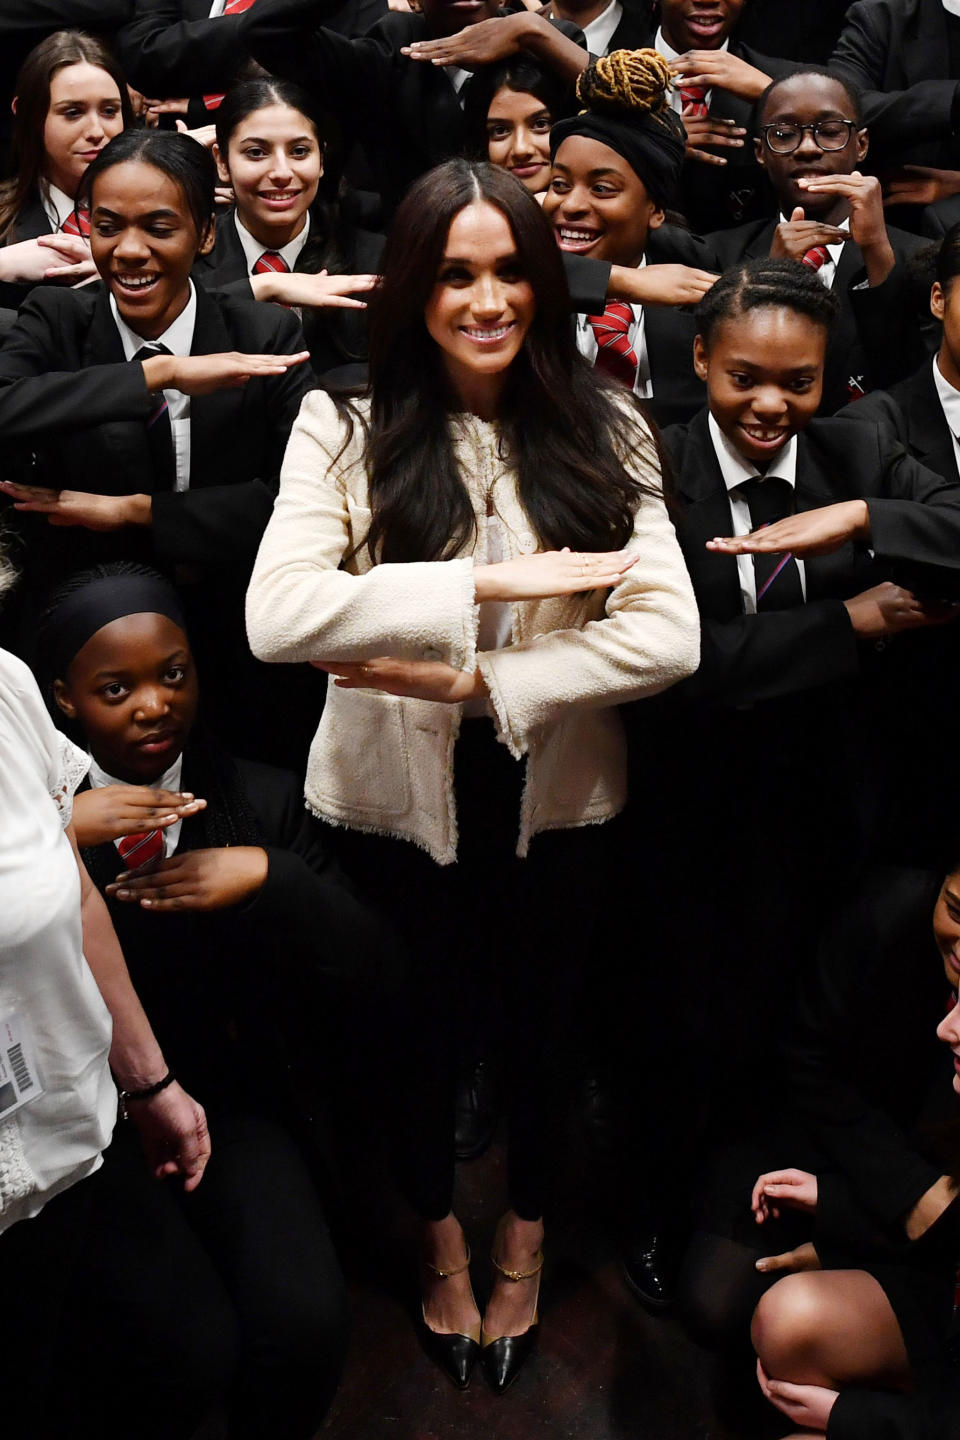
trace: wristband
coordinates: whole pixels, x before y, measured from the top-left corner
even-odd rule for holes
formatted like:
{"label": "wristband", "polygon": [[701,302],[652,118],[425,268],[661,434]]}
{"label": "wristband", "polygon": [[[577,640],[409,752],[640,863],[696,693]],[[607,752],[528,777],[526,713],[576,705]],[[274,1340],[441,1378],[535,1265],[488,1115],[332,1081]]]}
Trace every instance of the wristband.
{"label": "wristband", "polygon": [[130,1119],[128,1105],[132,1102],[149,1100],[161,1092],[176,1080],[174,1072],[168,1069],[163,1078],[151,1085],[138,1090],[130,1090],[120,1089],[118,1097],[121,1114],[124,1120]]}

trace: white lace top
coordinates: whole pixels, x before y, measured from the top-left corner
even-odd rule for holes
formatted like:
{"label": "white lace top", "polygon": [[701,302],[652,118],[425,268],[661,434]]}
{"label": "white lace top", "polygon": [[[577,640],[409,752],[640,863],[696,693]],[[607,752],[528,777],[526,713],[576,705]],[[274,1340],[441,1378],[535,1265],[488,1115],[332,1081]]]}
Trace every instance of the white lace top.
{"label": "white lace top", "polygon": [[[89,760],[54,728],[29,669],[0,649],[0,1044],[11,1035],[4,1025],[15,1024],[41,1094],[0,1120],[0,1230],[37,1213],[50,1198],[96,1169],[116,1118],[116,1094],[108,1066],[112,1022],[82,953],[79,872],[65,831],[72,814],[73,792]],[[12,1095],[0,1089],[1,1110],[8,1111]],[[10,1066],[10,1052],[0,1055]]]}

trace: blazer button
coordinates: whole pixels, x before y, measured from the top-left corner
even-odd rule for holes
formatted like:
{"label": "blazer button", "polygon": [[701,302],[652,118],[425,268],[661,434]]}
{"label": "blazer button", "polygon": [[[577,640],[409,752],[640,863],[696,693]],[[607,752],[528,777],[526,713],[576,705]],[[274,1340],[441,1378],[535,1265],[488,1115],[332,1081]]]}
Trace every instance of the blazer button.
{"label": "blazer button", "polygon": [[879,639],[874,642],[874,648],[877,653],[881,653],[885,651],[887,647],[887,643],[884,639]]}

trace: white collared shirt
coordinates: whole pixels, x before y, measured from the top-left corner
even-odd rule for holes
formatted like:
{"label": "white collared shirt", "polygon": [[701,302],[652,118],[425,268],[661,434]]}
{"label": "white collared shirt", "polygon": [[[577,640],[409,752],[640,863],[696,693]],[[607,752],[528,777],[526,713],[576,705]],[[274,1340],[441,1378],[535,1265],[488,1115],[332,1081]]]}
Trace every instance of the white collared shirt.
{"label": "white collared shirt", "polygon": [[602,57],[607,54],[614,34],[623,16],[623,10],[620,0],[611,0],[605,9],[588,24],[582,27],[588,51],[593,55]]}
{"label": "white collared shirt", "polygon": [[936,390],[953,443],[955,460],[960,471],[960,392],[943,376],[938,363],[938,356],[933,356],[933,374]]}
{"label": "white collared shirt", "polygon": [[[680,52],[675,51],[666,41],[663,35],[662,28],[658,28],[653,47],[671,64],[680,58]],[[681,95],[681,84],[683,77],[675,76],[676,87],[670,91],[670,99],[671,107],[677,114],[681,114],[683,106]],[[708,90],[705,95],[705,102],[709,108],[711,102],[712,90]],[[729,42],[725,41],[718,49],[722,53],[728,49]]]}
{"label": "white collared shirt", "polygon": [[[652,378],[645,336],[645,320],[643,306],[631,305],[634,319],[628,332],[628,338],[638,361],[637,377],[634,386],[634,394],[640,399],[651,398],[653,394]],[[595,363],[599,346],[588,315],[580,313],[576,318],[577,331],[576,336],[578,350],[591,364]],[[638,270],[646,266],[646,257],[642,257]]]}
{"label": "white collared shirt", "polygon": [[[744,458],[723,433],[711,413],[708,418],[708,428],[728,495],[733,536],[749,535],[754,528],[747,499],[737,487],[754,478],[766,479],[775,476],[787,482],[792,489],[796,490],[797,436],[792,436],[763,476],[751,463]],[[737,562],[744,613],[750,615],[757,615],[755,572],[752,555],[737,555]],[[803,560],[796,559],[804,599],[806,599],[805,569]]]}
{"label": "white collared shirt", "polygon": [[[119,314],[115,298],[111,295],[110,300],[111,310],[120,335],[126,360],[130,362],[144,345],[163,344],[171,354],[182,358],[191,355],[194,333],[197,303],[195,286],[190,280],[190,296],[184,309],[163,334],[154,341],[148,341],[131,330]],[[190,472],[190,397],[178,390],[165,389],[163,393],[167,403],[175,458],[175,491],[182,492],[189,488]]]}
{"label": "white collared shirt", "polygon": [[[831,291],[836,278],[838,265],[846,242],[839,242],[827,245],[828,259],[816,272],[824,287]],[[839,228],[849,233],[849,217],[839,223]],[[788,217],[781,213],[780,222],[784,224],[788,223]],[[863,288],[861,285],[855,288]]]}
{"label": "white collared shirt", "polygon": [[[163,789],[175,792],[180,792],[183,757],[181,753],[161,777],[146,788],[155,789]],[[91,755],[88,773],[91,788],[96,789],[125,783],[106,773]],[[164,858],[169,858],[177,849],[183,822],[179,818],[174,824],[161,831],[164,845]]]}
{"label": "white collared shirt", "polygon": [[446,66],[444,71],[453,87],[462,109],[465,102],[465,97],[463,93],[463,87],[471,76],[472,72],[457,66]]}
{"label": "white collared shirt", "polygon": [[[235,210],[234,221],[244,254],[248,273],[252,275],[254,266],[269,247],[266,247],[249,232],[240,219],[239,214]],[[310,231],[310,215],[307,211],[304,225],[298,235],[276,252],[282,257],[291,272],[294,270],[296,262],[308,240]]]}
{"label": "white collared shirt", "polygon": [[41,181],[40,186],[41,201],[47,217],[55,231],[59,231],[65,222],[74,211],[76,202],[64,192],[50,182]]}

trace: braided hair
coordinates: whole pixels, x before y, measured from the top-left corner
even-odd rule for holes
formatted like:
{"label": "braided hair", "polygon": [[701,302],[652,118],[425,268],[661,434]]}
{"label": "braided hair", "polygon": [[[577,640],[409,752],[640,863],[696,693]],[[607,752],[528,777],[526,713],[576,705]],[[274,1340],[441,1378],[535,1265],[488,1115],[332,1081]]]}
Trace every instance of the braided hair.
{"label": "braided hair", "polygon": [[708,346],[713,333],[720,323],[759,308],[786,308],[806,316],[829,332],[839,310],[837,297],[824,286],[814,271],[796,260],[762,258],[739,264],[727,270],[701,300],[694,311],[699,333]]}
{"label": "braided hair", "polygon": [[[191,849],[263,845],[261,827],[251,807],[236,762],[199,724],[191,733],[183,756],[192,791],[206,799],[207,807],[189,820],[189,841]],[[126,577],[136,577],[160,581],[162,577],[149,566],[129,561],[117,561],[97,565],[72,575],[51,594],[38,621],[38,654],[49,655],[54,651],[60,616],[68,600],[95,581]],[[116,860],[98,847],[84,849],[84,859],[98,887],[111,882],[116,876]],[[56,724],[65,728],[65,719],[53,699],[53,682],[64,677],[48,673],[40,677]]]}
{"label": "braided hair", "polygon": [[625,113],[646,113],[673,132],[679,122],[670,107],[668,96],[673,80],[667,60],[655,49],[646,48],[637,50],[618,50],[591,63],[577,78],[576,89],[578,99],[591,111],[623,117]]}

